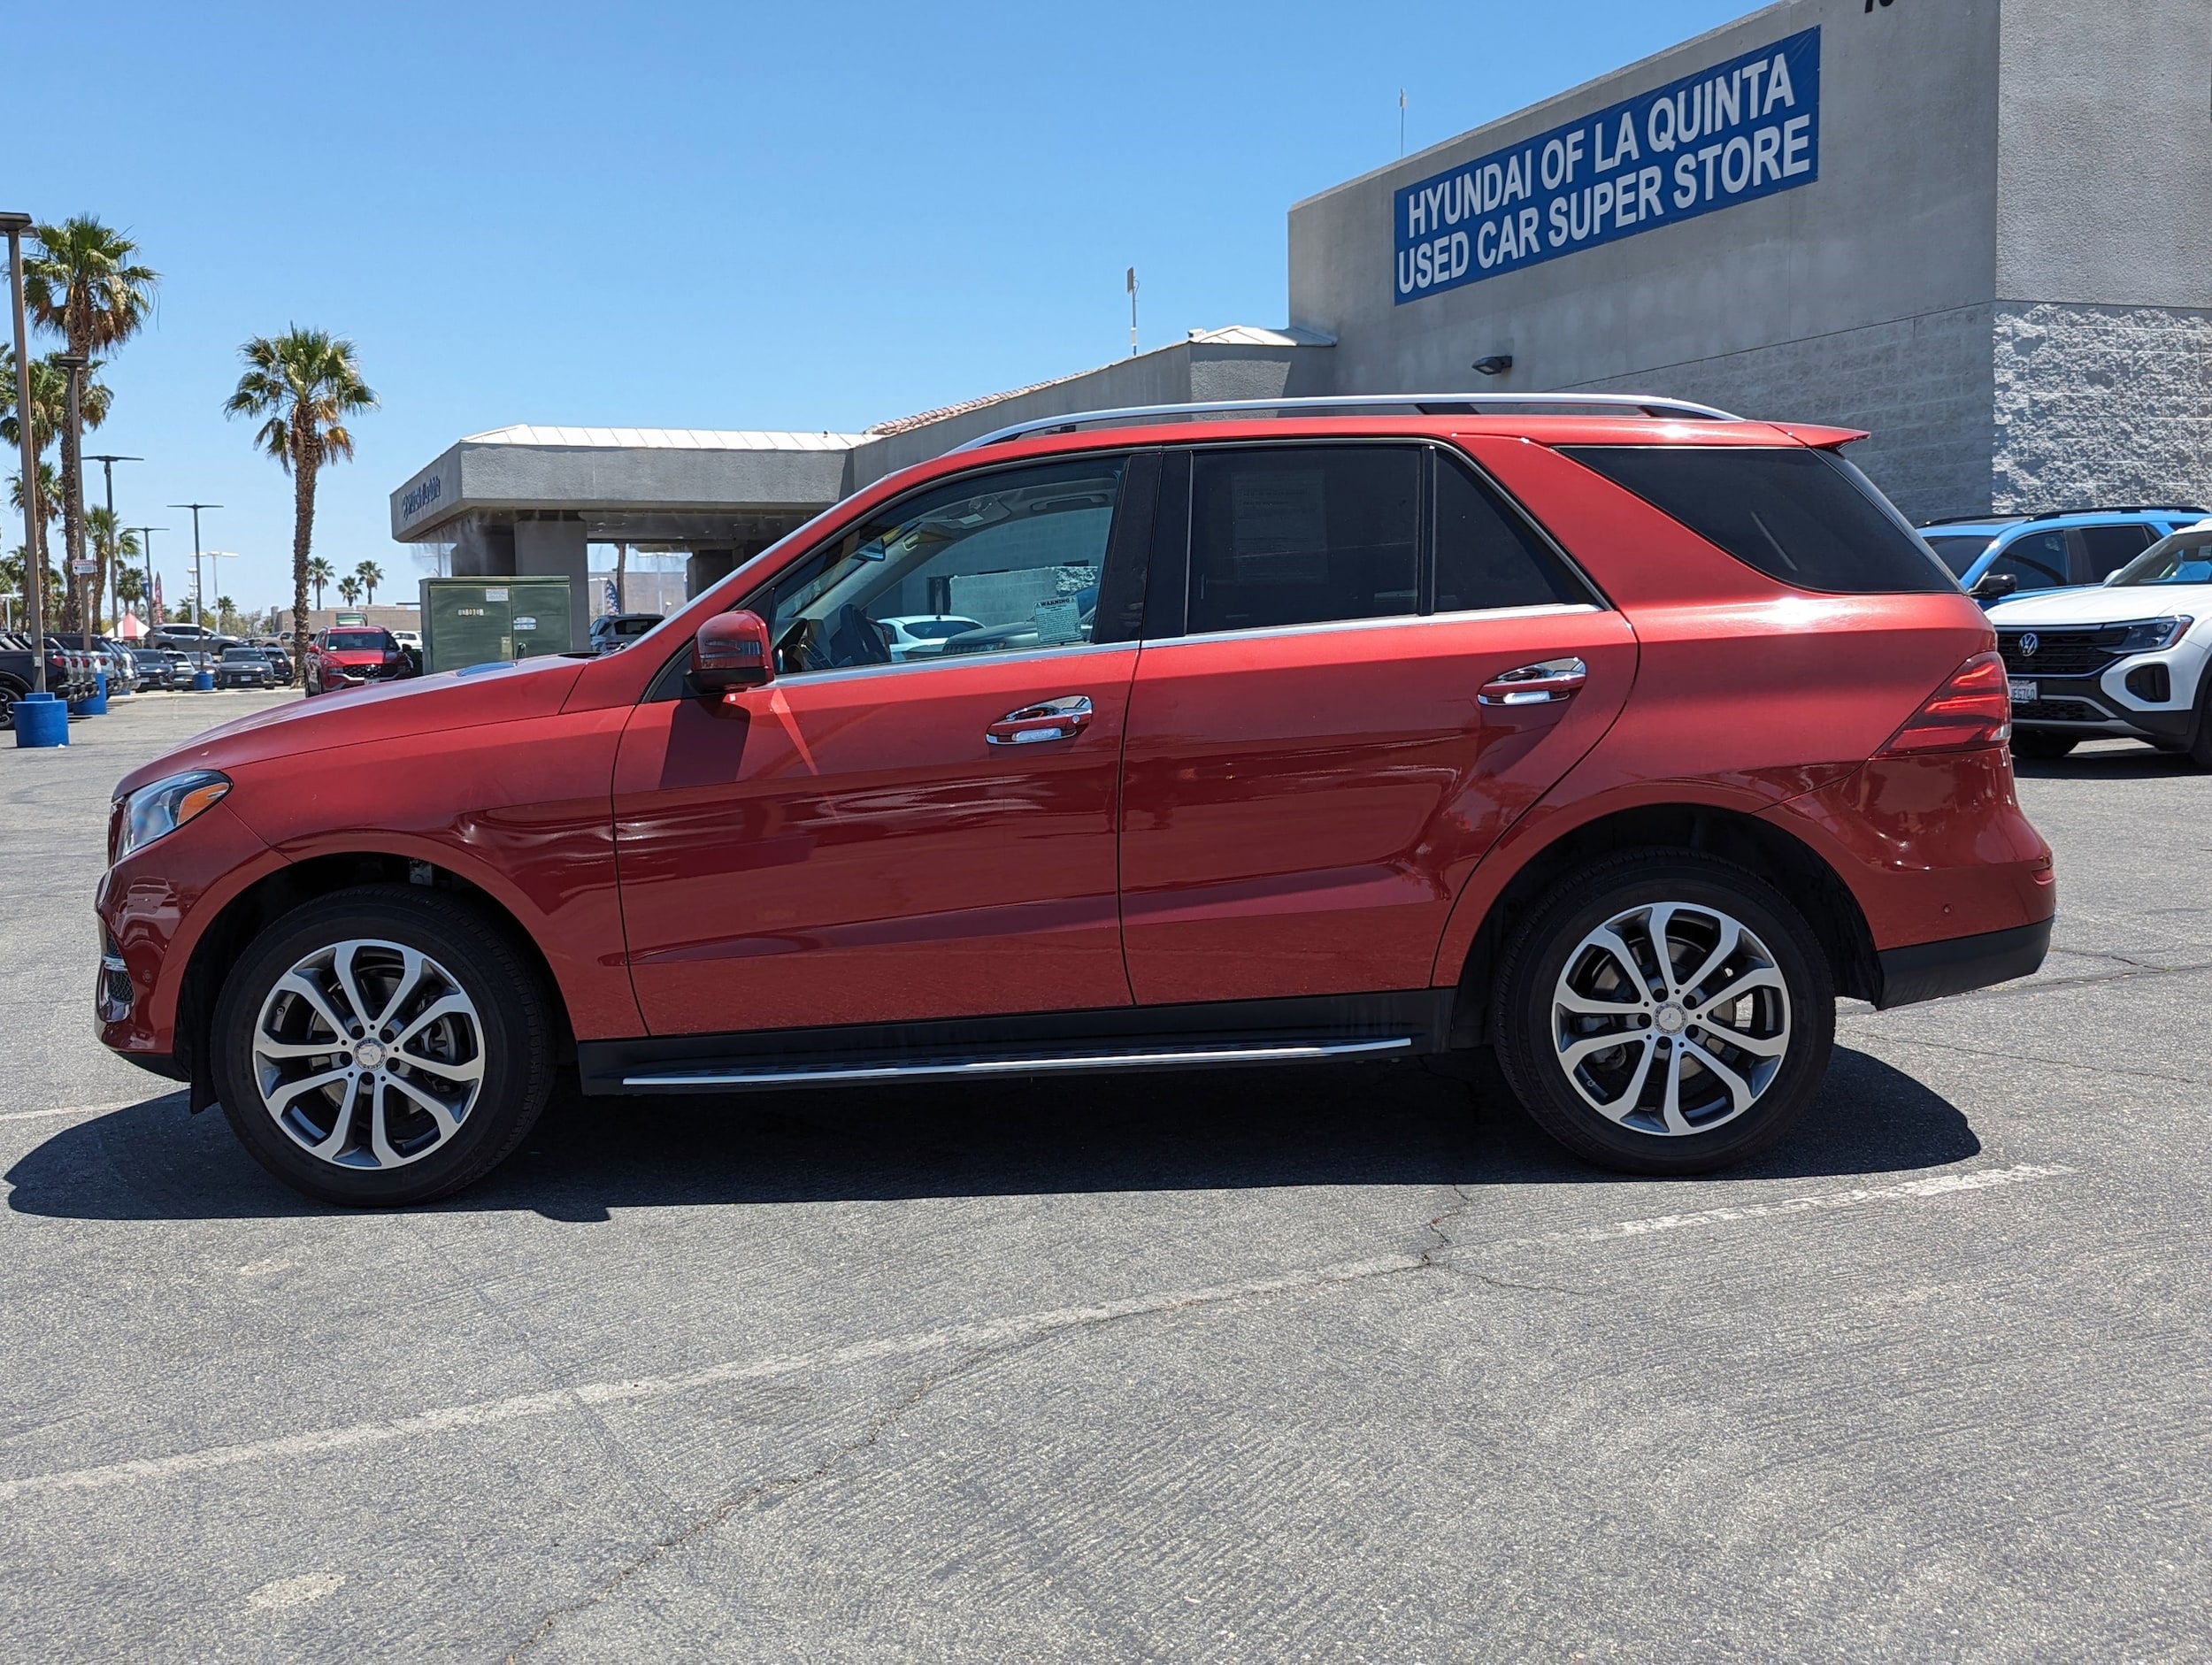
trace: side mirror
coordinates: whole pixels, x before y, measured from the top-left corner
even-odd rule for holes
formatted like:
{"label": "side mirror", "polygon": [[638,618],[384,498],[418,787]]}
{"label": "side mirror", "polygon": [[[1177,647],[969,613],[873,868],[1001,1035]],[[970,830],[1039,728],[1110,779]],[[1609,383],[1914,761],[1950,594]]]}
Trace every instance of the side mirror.
{"label": "side mirror", "polygon": [[1980,601],[1993,601],[2015,593],[2018,587],[2016,575],[2006,572],[1991,572],[1984,574],[1973,586],[1970,595]]}
{"label": "side mirror", "polygon": [[695,635],[691,657],[691,683],[695,691],[708,694],[764,685],[773,679],[773,659],[768,624],[755,612],[741,610],[712,616],[703,623]]}

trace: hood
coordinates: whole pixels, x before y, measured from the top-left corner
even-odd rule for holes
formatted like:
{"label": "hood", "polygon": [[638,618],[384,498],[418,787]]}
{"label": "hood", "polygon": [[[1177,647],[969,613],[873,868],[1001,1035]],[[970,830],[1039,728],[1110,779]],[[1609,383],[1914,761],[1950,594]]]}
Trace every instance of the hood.
{"label": "hood", "polygon": [[2089,625],[2151,619],[2181,614],[2201,618],[2212,614],[2212,585],[2176,585],[2079,587],[2003,601],[1988,610],[1988,619],[1994,627]]}
{"label": "hood", "polygon": [[366,741],[532,718],[558,711],[584,666],[584,661],[544,656],[514,664],[496,663],[420,678],[380,683],[286,703],[214,728],[124,777],[116,788],[117,796],[184,769],[219,770]]}

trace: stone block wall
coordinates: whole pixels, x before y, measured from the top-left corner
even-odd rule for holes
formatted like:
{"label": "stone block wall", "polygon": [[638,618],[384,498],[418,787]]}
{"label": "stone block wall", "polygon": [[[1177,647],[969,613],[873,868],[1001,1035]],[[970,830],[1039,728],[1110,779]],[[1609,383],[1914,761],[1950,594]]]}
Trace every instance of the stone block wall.
{"label": "stone block wall", "polygon": [[2032,510],[2121,503],[2212,504],[2212,311],[2052,303],[1999,303],[1993,316],[1993,406],[1992,505],[2000,510]]}

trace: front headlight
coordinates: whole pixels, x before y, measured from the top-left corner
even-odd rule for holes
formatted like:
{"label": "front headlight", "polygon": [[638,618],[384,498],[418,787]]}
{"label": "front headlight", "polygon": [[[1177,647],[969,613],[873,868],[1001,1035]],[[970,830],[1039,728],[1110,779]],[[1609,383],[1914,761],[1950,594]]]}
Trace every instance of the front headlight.
{"label": "front headlight", "polygon": [[119,802],[111,842],[110,864],[190,822],[220,800],[229,790],[232,783],[225,775],[211,771],[194,771],[169,777],[140,788]]}
{"label": "front headlight", "polygon": [[2193,619],[2186,615],[2149,620],[2127,625],[2117,645],[2119,652],[2132,653],[2160,650],[2175,645],[2192,626]]}

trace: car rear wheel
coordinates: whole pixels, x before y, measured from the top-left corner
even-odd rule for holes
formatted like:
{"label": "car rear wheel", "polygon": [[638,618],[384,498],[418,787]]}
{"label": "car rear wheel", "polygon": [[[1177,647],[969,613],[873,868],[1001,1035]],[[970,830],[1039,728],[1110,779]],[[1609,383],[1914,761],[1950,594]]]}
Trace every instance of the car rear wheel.
{"label": "car rear wheel", "polygon": [[241,955],[219,994],[211,1037],[215,1086],[232,1128],[258,1162],[293,1188],[321,1200],[360,1207],[422,1202],[473,1184],[512,1151],[541,1111],[551,1086],[553,1036],[550,998],[540,978],[489,919],[447,894],[405,886],[351,888],[302,905],[268,926]]}
{"label": "car rear wheel", "polygon": [[2079,737],[2047,731],[2016,731],[2011,738],[2010,747],[2014,756],[2029,760],[2049,761],[2060,759],[2070,754],[2079,743]]}
{"label": "car rear wheel", "polygon": [[1699,1173],[1740,1162],[1774,1146],[1804,1114],[1824,1079],[1832,1044],[1834,992],[1828,962],[1805,921],[1773,886],[1736,865],[1689,851],[1647,851],[1610,857],[1567,876],[1543,898],[1513,936],[1501,966],[1494,1025],[1500,1064],[1524,1108],[1545,1132],[1582,1158],[1618,1171],[1660,1175]]}

